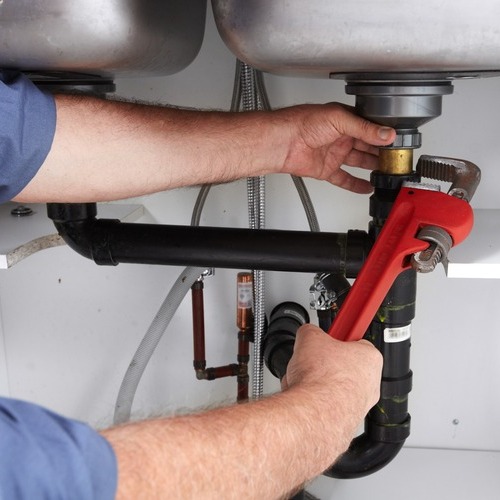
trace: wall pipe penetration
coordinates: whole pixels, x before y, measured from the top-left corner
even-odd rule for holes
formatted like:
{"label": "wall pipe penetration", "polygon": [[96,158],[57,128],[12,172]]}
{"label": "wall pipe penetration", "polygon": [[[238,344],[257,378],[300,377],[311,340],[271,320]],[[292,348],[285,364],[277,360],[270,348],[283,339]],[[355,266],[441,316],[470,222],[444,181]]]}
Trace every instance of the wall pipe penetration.
{"label": "wall pipe penetration", "polygon": [[301,231],[264,230],[258,231],[247,229],[124,223],[117,220],[97,219],[96,204],[48,204],[48,215],[53,221],[59,233],[69,246],[78,253],[93,260],[100,265],[116,265],[120,263],[133,263],[243,269],[257,269],[294,272],[309,272],[330,271],[341,272],[352,279],[357,275],[371,247],[371,239],[365,231],[349,231],[345,233],[320,233]]}

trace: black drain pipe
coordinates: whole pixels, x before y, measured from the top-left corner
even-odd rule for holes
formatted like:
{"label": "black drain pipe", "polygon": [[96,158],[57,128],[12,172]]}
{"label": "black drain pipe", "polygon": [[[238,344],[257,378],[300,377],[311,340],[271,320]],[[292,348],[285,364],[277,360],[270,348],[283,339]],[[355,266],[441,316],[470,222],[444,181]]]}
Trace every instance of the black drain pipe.
{"label": "black drain pipe", "polygon": [[248,229],[181,226],[152,224],[124,223],[114,220],[96,218],[97,210],[95,204],[54,204],[48,204],[48,215],[53,221],[59,233],[70,247],[80,254],[102,265],[116,265],[120,263],[158,264],[239,269],[252,269],[297,272],[310,272],[329,271],[345,273],[348,277],[356,276],[371,247],[371,240],[365,231],[350,231],[346,233],[323,233],[299,231],[266,230],[256,231]]}
{"label": "black drain pipe", "polygon": [[[398,277],[385,299],[365,338],[371,341],[383,354],[384,362],[379,402],[370,411],[365,419],[364,433],[353,439],[348,450],[323,475],[341,479],[351,479],[363,477],[376,472],[384,467],[396,457],[410,433],[410,416],[408,412],[408,396],[412,386],[412,373],[410,369],[410,323],[415,313],[416,273],[412,270],[404,272]],[[271,315],[269,327],[264,337],[264,358],[267,366],[273,375],[280,379],[285,375],[288,363],[292,355],[296,332],[301,325],[309,321],[307,314],[299,304],[285,303],[276,307]]]}
{"label": "black drain pipe", "polygon": [[[408,412],[408,397],[412,384],[412,373],[410,369],[410,325],[415,315],[416,289],[416,272],[408,269],[398,276],[382,303],[365,336],[369,340],[381,351],[384,361],[379,402],[370,411],[366,417],[364,433],[352,440],[348,450],[324,474],[330,477],[346,479],[364,477],[381,469],[396,457],[410,433],[410,416]],[[370,213],[373,219],[370,225],[370,236],[375,240],[379,233],[397,195],[402,182],[409,180],[416,181],[415,175],[391,175],[372,172],[372,180],[375,190],[370,200]],[[286,367],[292,354],[295,334],[300,324],[288,322],[286,328],[270,329],[264,338],[265,360],[268,367],[274,375],[281,378],[286,372]],[[322,324],[327,331],[330,324]]]}
{"label": "black drain pipe", "polygon": [[[416,271],[408,270],[400,274],[384,299],[365,337],[373,343],[383,355],[384,361],[379,401],[366,416],[364,433],[353,440],[347,452],[329,469],[323,474],[336,478],[359,478],[378,471],[396,457],[410,433],[410,416],[408,412],[408,396],[412,386],[412,373],[410,369],[410,334],[411,322],[415,316],[416,288]],[[420,181],[419,176],[413,173],[395,175],[374,171],[371,175],[371,182],[375,189],[370,199],[370,214],[372,218],[369,230],[370,236],[375,240],[380,232],[404,181]]]}
{"label": "black drain pipe", "polygon": [[294,302],[284,302],[276,306],[272,311],[269,318],[269,324],[263,338],[263,355],[266,366],[275,377],[281,379],[285,376],[288,363],[292,357],[296,334],[299,327],[304,324],[309,323],[310,319],[308,313],[301,305]]}
{"label": "black drain pipe", "polygon": [[346,479],[363,477],[381,469],[396,457],[410,433],[410,416],[408,412],[408,395],[412,387],[412,373],[410,369],[410,323],[415,313],[416,273],[412,269],[404,272],[398,277],[381,306],[365,338],[371,341],[381,352],[384,358],[380,400],[370,411],[365,419],[364,433],[353,440],[347,452],[328,470],[323,473],[330,477]]}

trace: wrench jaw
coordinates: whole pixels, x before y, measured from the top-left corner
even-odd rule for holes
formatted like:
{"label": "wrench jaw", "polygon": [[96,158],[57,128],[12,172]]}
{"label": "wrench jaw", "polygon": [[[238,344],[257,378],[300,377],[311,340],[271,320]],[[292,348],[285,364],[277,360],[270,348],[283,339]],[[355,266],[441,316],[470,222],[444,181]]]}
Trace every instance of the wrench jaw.
{"label": "wrench jaw", "polygon": [[[459,159],[424,155],[419,158],[416,168],[417,173],[424,177],[452,183],[447,194],[470,203],[473,196],[479,184],[481,176],[481,171],[474,163]],[[412,260],[412,267],[419,272],[425,273],[432,272],[441,261],[446,269],[448,262],[448,253],[453,245],[450,235],[441,227],[429,226],[420,231],[418,238],[429,242],[429,248],[413,255]]]}
{"label": "wrench jaw", "polygon": [[448,192],[449,195],[462,199],[470,203],[471,200],[479,184],[481,177],[481,172],[478,166],[469,161],[459,159],[425,155],[422,155],[419,159],[416,166],[416,171],[424,177],[451,183],[451,186]]}
{"label": "wrench jaw", "polygon": [[473,223],[473,211],[467,202],[440,192],[403,187],[400,191],[389,215],[338,315],[328,332],[334,338],[341,340],[359,340],[363,337],[382,302],[398,275],[405,270],[410,268],[413,255],[429,251],[429,242],[418,238],[423,229],[430,226],[437,228],[433,231],[426,229],[424,233],[442,234],[444,240],[447,233],[452,246],[462,242],[471,231]]}
{"label": "wrench jaw", "polygon": [[436,226],[427,226],[419,231],[417,238],[425,242],[429,242],[429,247],[422,251],[413,254],[411,258],[411,264],[412,268],[421,273],[428,273],[434,271],[438,264],[442,262],[446,269],[448,258],[448,253],[453,245],[452,237],[443,229]]}

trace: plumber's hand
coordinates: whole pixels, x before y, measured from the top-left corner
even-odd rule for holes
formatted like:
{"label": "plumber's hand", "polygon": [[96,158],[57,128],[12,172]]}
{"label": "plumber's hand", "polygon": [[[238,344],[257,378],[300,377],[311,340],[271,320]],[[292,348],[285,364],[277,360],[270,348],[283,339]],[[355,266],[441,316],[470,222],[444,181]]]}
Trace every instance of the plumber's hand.
{"label": "plumber's hand", "polygon": [[291,137],[289,149],[282,171],[294,175],[326,180],[337,186],[359,193],[368,193],[372,190],[369,182],[354,176],[342,169],[342,164],[371,170],[377,168],[378,146],[391,144],[395,138],[395,132],[392,128],[382,127],[353,114],[352,109],[339,103],[324,105],[311,105],[297,106],[276,111],[277,116],[281,116],[290,123]]}
{"label": "plumber's hand", "polygon": [[286,374],[282,381],[283,390],[297,386],[317,394],[319,398],[323,398],[330,402],[333,411],[340,406],[346,410],[346,418],[351,418],[353,423],[353,432],[369,410],[378,401],[382,364],[382,357],[378,350],[367,341],[363,340],[356,342],[343,342],[333,339],[327,335],[319,328],[308,323],[298,330],[293,355],[288,365]]}

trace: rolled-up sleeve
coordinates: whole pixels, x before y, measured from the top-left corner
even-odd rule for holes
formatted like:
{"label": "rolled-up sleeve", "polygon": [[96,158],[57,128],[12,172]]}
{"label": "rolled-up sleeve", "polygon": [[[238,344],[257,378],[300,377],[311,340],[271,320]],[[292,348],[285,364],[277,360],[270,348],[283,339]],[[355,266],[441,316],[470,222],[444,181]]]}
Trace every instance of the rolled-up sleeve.
{"label": "rolled-up sleeve", "polygon": [[115,498],[117,482],[117,468],[115,455],[110,445],[102,436],[85,424],[62,417],[36,405],[16,400],[0,398],[0,499],[32,500],[37,499],[111,500]]}
{"label": "rolled-up sleeve", "polygon": [[10,200],[18,194],[30,181],[34,177],[46,158],[50,150],[55,132],[56,118],[56,110],[53,96],[40,91],[29,79],[22,74],[8,71],[0,71],[0,203]]}

